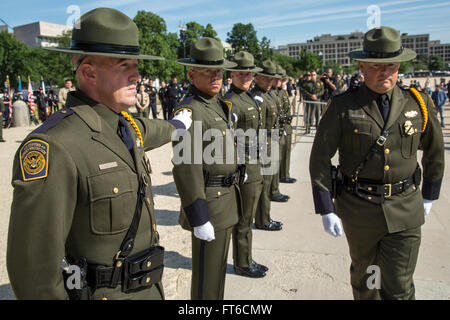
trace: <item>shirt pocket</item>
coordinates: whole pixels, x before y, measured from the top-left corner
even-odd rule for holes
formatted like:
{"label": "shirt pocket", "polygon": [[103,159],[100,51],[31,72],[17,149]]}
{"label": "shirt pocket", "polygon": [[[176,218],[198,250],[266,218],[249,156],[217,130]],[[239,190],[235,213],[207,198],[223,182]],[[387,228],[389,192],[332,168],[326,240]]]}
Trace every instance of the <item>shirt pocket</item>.
{"label": "shirt pocket", "polygon": [[[116,170],[98,174],[87,177],[89,190],[89,214],[91,231],[95,234],[104,235],[108,235],[120,233],[126,231],[130,226],[134,214],[137,198],[137,194],[134,192],[131,175],[126,168]],[[138,179],[133,175],[136,181]]]}
{"label": "shirt pocket", "polygon": [[416,155],[416,153],[419,147],[422,129],[422,121],[418,119],[413,119],[411,120],[407,120],[403,123],[399,123],[399,127],[401,138],[401,151],[403,158],[408,159]]}
{"label": "shirt pocket", "polygon": [[344,136],[344,140],[347,140],[347,144],[354,154],[361,155],[366,154],[369,149],[372,145],[372,122],[368,120],[358,119],[352,119],[348,124],[345,129],[346,133],[347,133],[345,138]]}

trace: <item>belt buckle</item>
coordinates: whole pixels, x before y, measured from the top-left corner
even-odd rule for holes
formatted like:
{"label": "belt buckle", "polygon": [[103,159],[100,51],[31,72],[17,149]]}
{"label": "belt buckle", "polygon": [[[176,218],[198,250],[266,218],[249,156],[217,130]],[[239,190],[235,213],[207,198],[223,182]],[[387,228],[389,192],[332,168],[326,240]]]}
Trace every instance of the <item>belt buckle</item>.
{"label": "belt buckle", "polygon": [[[384,197],[387,198],[391,197],[392,193],[392,184],[385,184],[384,186]],[[386,187],[388,187],[388,195],[385,194],[386,192]]]}
{"label": "belt buckle", "polygon": [[385,144],[387,140],[387,138],[383,136],[381,136],[377,139],[376,143],[380,146],[383,147]]}
{"label": "belt buckle", "polygon": [[235,178],[235,174],[231,174],[233,175],[226,176],[223,181],[225,182],[223,183],[227,186],[231,186]]}

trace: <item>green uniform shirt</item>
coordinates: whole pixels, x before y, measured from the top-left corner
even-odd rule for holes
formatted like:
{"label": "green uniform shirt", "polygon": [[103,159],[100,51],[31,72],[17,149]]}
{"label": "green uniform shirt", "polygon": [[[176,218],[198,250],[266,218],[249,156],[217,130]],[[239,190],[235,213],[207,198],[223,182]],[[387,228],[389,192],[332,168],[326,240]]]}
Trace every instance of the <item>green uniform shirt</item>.
{"label": "green uniform shirt", "polygon": [[[310,159],[310,171],[316,212],[322,214],[336,212],[342,217],[349,217],[353,214],[357,217],[357,212],[380,214],[384,215],[389,232],[396,232],[420,226],[424,221],[422,198],[418,190],[410,189],[386,199],[382,205],[377,205],[356,197],[351,197],[352,201],[342,201],[349,198],[344,188],[345,195],[339,196],[334,204],[331,199],[331,177],[330,173],[331,159],[339,150],[339,163],[344,174],[350,177],[354,174],[356,169],[385,129],[390,131],[384,146],[369,159],[359,174],[359,179],[371,180],[381,184],[390,184],[399,182],[412,176],[417,166],[417,152],[419,148],[423,150],[422,166],[423,170],[423,179],[422,194],[425,199],[433,200],[438,199],[444,171],[444,152],[442,132],[430,96],[421,93],[428,112],[428,122],[426,129],[422,132],[424,120],[421,108],[412,93],[397,86],[388,94],[390,103],[390,112],[386,124],[383,120],[377,104],[376,95],[364,85],[334,97],[324,113],[315,138]],[[356,219],[351,220],[356,224]]]}
{"label": "green uniform shirt", "polygon": [[[259,145],[258,134],[262,126],[262,108],[254,99],[250,92],[241,90],[232,84],[229,92],[225,95],[224,99],[231,102],[233,106],[232,112],[238,116],[238,120],[236,124],[236,129],[239,130],[237,135],[238,139],[238,152],[245,154],[245,159],[240,160],[245,163],[248,176],[246,183],[256,182],[262,180],[261,171],[259,160],[258,143]],[[247,133],[251,136],[249,137],[242,136]],[[240,150],[244,148],[244,153]]]}
{"label": "green uniform shirt", "polygon": [[174,142],[174,166],[173,170],[174,178],[181,201],[181,213],[178,221],[182,227],[191,231],[193,227],[200,226],[210,221],[216,230],[223,230],[237,223],[238,219],[238,211],[229,209],[229,203],[235,203],[237,199],[235,190],[237,186],[225,187],[205,187],[205,176],[229,175],[237,171],[237,155],[231,118],[231,106],[218,98],[205,95],[191,84],[190,89],[190,96],[184,99],[175,110],[174,114],[183,109],[191,109],[193,123],[188,131],[190,135],[189,140],[182,139],[178,142]]}
{"label": "green uniform shirt", "polygon": [[322,81],[321,80],[317,80],[315,81],[311,80],[309,81],[304,82],[303,87],[303,92],[304,100],[311,100],[312,95],[316,95],[318,99],[319,102],[321,98],[324,93],[324,86]]}
{"label": "green uniform shirt", "polygon": [[[81,92],[69,92],[66,109],[61,110],[50,118],[41,126],[24,139],[14,158],[12,183],[14,190],[8,238],[7,265],[12,287],[17,299],[67,299],[61,271],[62,257],[69,256],[75,259],[85,257],[89,263],[111,266],[129,227],[135,210],[138,193],[139,177],[144,176],[150,181],[151,166],[145,152],[169,142],[177,121],[171,123],[161,120],[135,119],[140,130],[144,146],[140,142],[136,133],[129,124],[129,129],[134,140],[133,157],[118,134],[118,115],[109,108],[90,99]],[[157,243],[156,222],[152,198],[151,183],[146,187],[146,198],[132,254],[143,250]],[[134,297],[118,292],[113,298]]]}

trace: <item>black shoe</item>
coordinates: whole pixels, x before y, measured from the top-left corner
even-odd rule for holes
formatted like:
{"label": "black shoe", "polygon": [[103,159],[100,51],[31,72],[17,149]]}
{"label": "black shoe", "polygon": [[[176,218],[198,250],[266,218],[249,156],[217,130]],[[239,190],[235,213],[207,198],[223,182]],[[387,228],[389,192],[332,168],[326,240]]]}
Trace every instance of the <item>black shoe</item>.
{"label": "black shoe", "polygon": [[281,224],[274,221],[272,221],[268,224],[264,225],[256,225],[255,223],[255,228],[258,229],[270,231],[278,231],[282,229],[282,228]]}
{"label": "black shoe", "polygon": [[286,177],[288,178],[280,179],[280,183],[295,183],[297,180],[294,178]]}
{"label": "black shoe", "polygon": [[245,276],[253,278],[261,278],[267,275],[266,274],[262,269],[256,268],[258,267],[251,265],[253,266],[247,267],[242,267],[234,266],[235,273],[239,275]]}
{"label": "black shoe", "polygon": [[288,196],[280,194],[275,195],[277,196],[272,196],[271,199],[271,201],[278,202],[287,202],[289,198]]}
{"label": "black shoe", "polygon": [[6,142],[6,140],[2,139],[0,139],[0,142]]}
{"label": "black shoe", "polygon": [[256,263],[253,259],[252,262],[252,267],[255,267],[259,269],[264,272],[266,272],[270,269],[269,268],[261,264]]}
{"label": "black shoe", "polygon": [[270,218],[270,223],[278,224],[278,225],[282,226],[283,224],[283,223],[279,221],[275,221],[271,219]]}

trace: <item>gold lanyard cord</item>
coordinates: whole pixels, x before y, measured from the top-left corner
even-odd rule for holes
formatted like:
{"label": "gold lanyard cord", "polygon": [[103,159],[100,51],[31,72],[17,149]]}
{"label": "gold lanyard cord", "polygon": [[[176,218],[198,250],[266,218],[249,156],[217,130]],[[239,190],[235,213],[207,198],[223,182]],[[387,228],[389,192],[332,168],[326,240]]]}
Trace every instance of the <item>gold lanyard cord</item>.
{"label": "gold lanyard cord", "polygon": [[129,122],[138,136],[139,139],[142,147],[143,149],[144,147],[141,133],[137,125],[134,120],[127,112],[123,111],[121,113],[124,118]]}

